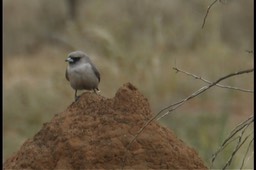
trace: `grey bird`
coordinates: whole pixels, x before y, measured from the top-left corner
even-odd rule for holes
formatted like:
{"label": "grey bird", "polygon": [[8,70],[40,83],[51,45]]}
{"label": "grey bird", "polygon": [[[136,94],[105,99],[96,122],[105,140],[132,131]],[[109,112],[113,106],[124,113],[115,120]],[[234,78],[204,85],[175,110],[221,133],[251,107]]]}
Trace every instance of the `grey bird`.
{"label": "grey bird", "polygon": [[78,98],[77,94],[77,90],[93,90],[96,94],[96,90],[99,91],[98,86],[98,85],[100,81],[100,74],[99,72],[88,56],[88,55],[81,51],[75,51],[68,54],[68,58],[64,61],[68,62],[68,64],[65,75],[67,80],[69,81],[71,86],[75,91],[75,102]]}

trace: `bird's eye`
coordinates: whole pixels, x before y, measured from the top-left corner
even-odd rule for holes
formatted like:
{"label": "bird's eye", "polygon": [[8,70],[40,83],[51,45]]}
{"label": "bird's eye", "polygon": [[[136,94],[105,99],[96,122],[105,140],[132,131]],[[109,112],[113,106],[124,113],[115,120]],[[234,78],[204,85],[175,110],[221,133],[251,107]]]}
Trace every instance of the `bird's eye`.
{"label": "bird's eye", "polygon": [[80,59],[80,57],[70,57],[73,59],[73,63],[75,63],[79,61]]}

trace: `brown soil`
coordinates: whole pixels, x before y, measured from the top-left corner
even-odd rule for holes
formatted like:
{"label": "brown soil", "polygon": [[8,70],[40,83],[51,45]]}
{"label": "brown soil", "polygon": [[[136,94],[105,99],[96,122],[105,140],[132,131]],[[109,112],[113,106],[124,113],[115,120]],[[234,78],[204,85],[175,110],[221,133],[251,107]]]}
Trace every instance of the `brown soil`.
{"label": "brown soil", "polygon": [[177,138],[171,130],[161,126],[155,121],[148,125],[142,133],[138,137],[128,150],[127,146],[129,143],[144,124],[152,115],[148,101],[132,84],[127,83],[118,90],[114,98],[108,99],[100,95],[88,92],[83,93],[77,102],[72,103],[64,112],[55,115],[50,123],[45,123],[40,131],[31,139],[27,140],[16,154],[5,161],[4,165],[4,169],[91,169],[121,169],[125,155],[126,159],[123,169],[207,169],[195,151],[184,144],[184,142]]}

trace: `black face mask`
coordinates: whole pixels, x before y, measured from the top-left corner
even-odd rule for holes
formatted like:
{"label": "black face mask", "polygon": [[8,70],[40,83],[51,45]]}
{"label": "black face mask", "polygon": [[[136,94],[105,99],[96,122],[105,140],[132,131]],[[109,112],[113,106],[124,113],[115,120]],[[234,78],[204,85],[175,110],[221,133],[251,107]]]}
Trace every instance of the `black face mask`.
{"label": "black face mask", "polygon": [[74,61],[69,63],[71,64],[74,64],[78,62],[81,58],[79,57],[69,57]]}

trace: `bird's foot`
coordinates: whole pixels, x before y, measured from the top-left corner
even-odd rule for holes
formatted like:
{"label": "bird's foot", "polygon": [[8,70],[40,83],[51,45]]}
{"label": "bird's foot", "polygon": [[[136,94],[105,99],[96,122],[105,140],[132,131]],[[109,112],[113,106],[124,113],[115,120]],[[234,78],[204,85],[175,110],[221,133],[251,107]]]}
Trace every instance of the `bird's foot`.
{"label": "bird's foot", "polygon": [[81,96],[75,96],[75,101],[77,101],[80,97]]}
{"label": "bird's foot", "polygon": [[98,89],[93,89],[94,93],[96,93],[96,94],[100,92],[101,91],[97,88]]}

